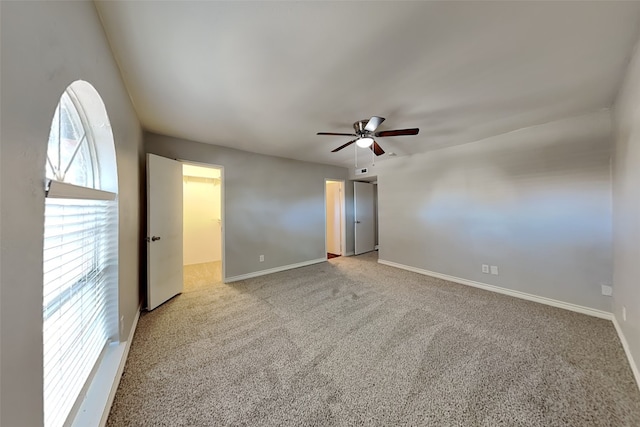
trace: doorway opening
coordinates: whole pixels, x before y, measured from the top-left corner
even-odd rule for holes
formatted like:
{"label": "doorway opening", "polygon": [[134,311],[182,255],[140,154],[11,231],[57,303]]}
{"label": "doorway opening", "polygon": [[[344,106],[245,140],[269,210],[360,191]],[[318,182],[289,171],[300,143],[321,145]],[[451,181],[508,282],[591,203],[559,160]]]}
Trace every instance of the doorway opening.
{"label": "doorway opening", "polygon": [[223,277],[223,245],[222,208],[223,195],[222,188],[223,168],[207,165],[183,163],[183,264],[184,286],[185,290],[198,288],[222,281]]}
{"label": "doorway opening", "polygon": [[326,233],[325,242],[327,257],[329,259],[344,255],[346,251],[346,233],[345,214],[344,181],[325,179],[325,198],[326,220]]}

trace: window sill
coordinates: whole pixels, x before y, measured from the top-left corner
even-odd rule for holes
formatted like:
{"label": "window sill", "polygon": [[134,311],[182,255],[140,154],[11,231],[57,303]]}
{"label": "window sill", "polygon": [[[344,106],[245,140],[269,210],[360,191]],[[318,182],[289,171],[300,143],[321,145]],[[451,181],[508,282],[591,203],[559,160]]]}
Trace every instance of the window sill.
{"label": "window sill", "polygon": [[124,365],[125,349],[127,346],[127,342],[111,343],[105,351],[104,355],[87,391],[83,401],[71,425],[75,427],[86,426],[100,426],[105,424],[114,395],[120,380],[120,364]]}
{"label": "window sill", "polygon": [[140,308],[138,310],[127,341],[112,343],[108,345],[82,402],[71,424],[72,427],[101,426],[106,425],[107,420],[125,365],[140,313]]}

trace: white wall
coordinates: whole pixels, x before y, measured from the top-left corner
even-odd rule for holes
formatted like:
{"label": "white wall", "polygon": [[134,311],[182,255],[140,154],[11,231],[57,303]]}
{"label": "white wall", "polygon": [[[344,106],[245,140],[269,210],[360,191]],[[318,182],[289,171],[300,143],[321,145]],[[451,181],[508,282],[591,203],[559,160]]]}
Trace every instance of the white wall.
{"label": "white wall", "polygon": [[[614,132],[615,136],[614,177],[614,284],[613,312],[627,343],[635,364],[636,379],[640,382],[637,375],[640,368],[640,48],[636,47],[635,54],[632,59],[624,82],[614,108]],[[623,321],[622,310],[626,306],[627,320]]]}
{"label": "white wall", "polygon": [[[378,175],[378,198],[380,259],[430,271],[528,293],[609,312],[612,299],[601,295],[601,283],[611,283],[612,275],[610,149],[610,116],[608,110],[597,113],[525,129],[469,144],[419,155],[380,162],[372,172]],[[500,274],[496,276],[481,273],[481,264],[498,265]]]}
{"label": "white wall", "polygon": [[194,177],[185,175],[183,182],[183,222],[184,226],[183,233],[184,238],[183,255],[183,264],[188,265],[218,261],[221,261],[221,226],[220,222],[221,216],[221,186],[219,178],[216,183],[213,178]]}
{"label": "white wall", "polygon": [[42,387],[42,266],[45,160],[48,136],[54,111],[62,93],[69,84],[76,80],[86,80],[97,89],[104,101],[116,143],[119,191],[119,309],[122,320],[120,332],[126,339],[139,304],[139,255],[142,238],[140,233],[142,150],[141,129],[110,50],[93,3],[86,1],[61,2],[45,1],[24,2],[0,2],[1,23],[0,29],[2,73],[0,77],[2,121],[0,131],[0,237],[1,247],[0,270],[0,379],[0,424],[4,427],[40,426],[43,422]]}
{"label": "white wall", "polygon": [[[346,180],[347,172],[346,168],[304,162],[252,153],[149,133],[145,133],[145,146],[148,153],[195,162],[224,166],[224,199],[223,204],[225,223],[225,274],[227,278],[279,267],[325,258],[325,179]],[[353,222],[353,193],[348,190],[346,211],[347,223]],[[347,232],[347,252],[353,251],[353,229]],[[259,254],[265,254],[265,262],[259,262]]]}

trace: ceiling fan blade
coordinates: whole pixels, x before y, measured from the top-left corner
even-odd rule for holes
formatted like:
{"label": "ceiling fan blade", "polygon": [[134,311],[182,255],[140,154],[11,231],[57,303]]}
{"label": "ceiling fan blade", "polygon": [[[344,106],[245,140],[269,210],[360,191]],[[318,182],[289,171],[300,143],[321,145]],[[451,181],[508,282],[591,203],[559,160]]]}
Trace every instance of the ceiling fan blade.
{"label": "ceiling fan blade", "polygon": [[412,128],[410,129],[392,130],[377,132],[375,134],[376,137],[401,136],[404,135],[417,135],[420,129],[416,128]]}
{"label": "ceiling fan blade", "polygon": [[345,136],[357,136],[356,134],[348,133],[340,133],[322,132],[318,132],[317,135],[326,135]]}
{"label": "ceiling fan blade", "polygon": [[332,151],[332,152],[336,152],[343,149],[344,148],[352,144],[357,141],[357,139],[353,139],[355,140],[350,141],[343,145],[333,150]]}
{"label": "ceiling fan blade", "polygon": [[378,143],[374,141],[370,148],[375,154],[377,156],[379,156],[385,153],[385,151],[380,147]]}
{"label": "ceiling fan blade", "polygon": [[376,116],[372,116],[367,123],[367,124],[364,129],[367,131],[372,132],[379,127],[378,126],[386,119],[381,117]]}

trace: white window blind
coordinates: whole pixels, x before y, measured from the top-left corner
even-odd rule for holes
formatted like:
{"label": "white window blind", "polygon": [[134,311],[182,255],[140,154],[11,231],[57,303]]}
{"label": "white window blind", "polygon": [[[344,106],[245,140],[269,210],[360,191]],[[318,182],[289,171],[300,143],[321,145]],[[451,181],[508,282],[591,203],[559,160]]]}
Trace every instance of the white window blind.
{"label": "white window blind", "polygon": [[117,231],[117,203],[113,200],[97,200],[54,198],[47,198],[45,205],[43,316],[44,360],[44,405],[46,426],[62,426],[77,405],[77,401],[105,347],[117,332],[117,263],[116,259]]}

